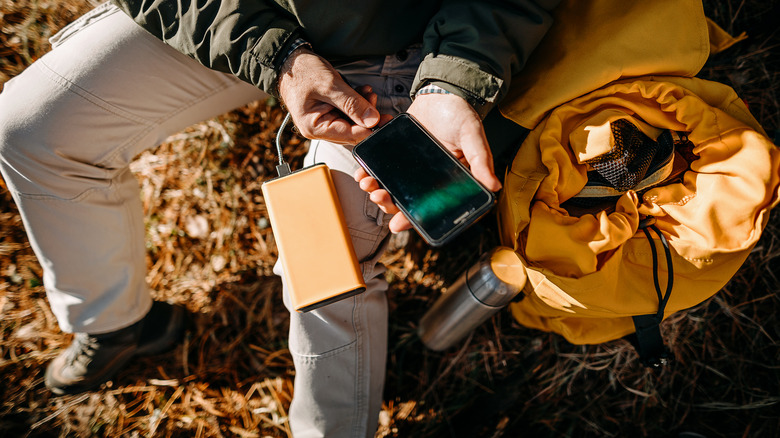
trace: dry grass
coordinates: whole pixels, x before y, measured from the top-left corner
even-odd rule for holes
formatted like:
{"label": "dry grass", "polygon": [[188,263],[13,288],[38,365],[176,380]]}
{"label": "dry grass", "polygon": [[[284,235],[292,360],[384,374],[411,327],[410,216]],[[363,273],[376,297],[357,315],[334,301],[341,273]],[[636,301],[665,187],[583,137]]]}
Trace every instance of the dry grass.
{"label": "dry grass", "polygon": [[[286,419],[294,372],[286,346],[287,314],[280,300],[280,282],[270,273],[276,251],[260,194],[260,182],[273,167],[272,138],[283,112],[271,102],[255,104],[188,128],[157,148],[138,157],[133,166],[141,185],[147,222],[148,280],[158,298],[184,304],[196,316],[183,345],[167,355],[137,360],[103,390],[76,396],[54,397],[42,386],[43,366],[69,342],[69,336],[61,333],[47,304],[41,282],[41,270],[27,242],[17,210],[0,180],[0,421],[0,436],[252,437],[289,435]],[[392,287],[388,375],[379,436],[401,437],[596,436],[676,436],[685,430],[709,437],[780,437],[780,325],[775,321],[779,310],[780,226],[776,217],[742,270],[717,296],[691,310],[674,316],[663,328],[678,362],[655,375],[640,366],[631,347],[624,340],[588,347],[569,345],[561,337],[520,327],[505,313],[499,314],[460,345],[440,354],[424,349],[415,334],[416,323],[441,290],[484,251],[497,243],[491,217],[441,252],[428,248],[414,235],[385,256]],[[710,61],[701,75],[732,84],[772,136],[780,127],[778,1],[705,1],[707,14],[732,33],[747,31],[751,38]],[[89,1],[3,0],[0,4],[0,83],[4,83],[48,50],[46,37],[90,7]],[[287,153],[300,166],[301,139],[291,135]]]}

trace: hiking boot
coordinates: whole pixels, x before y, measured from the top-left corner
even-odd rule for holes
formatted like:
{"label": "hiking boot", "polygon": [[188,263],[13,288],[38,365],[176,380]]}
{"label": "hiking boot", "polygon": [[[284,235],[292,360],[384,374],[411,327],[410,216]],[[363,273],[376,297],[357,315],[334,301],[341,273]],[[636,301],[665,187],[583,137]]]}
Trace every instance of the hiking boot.
{"label": "hiking boot", "polygon": [[109,380],[135,356],[156,354],[166,351],[181,339],[185,324],[185,311],[182,307],[155,301],[151,309],[143,319],[133,325],[113,332],[97,335],[90,335],[86,333],[77,333],[74,337],[72,344],[48,365],[45,376],[45,384],[55,395],[72,394],[94,389]]}

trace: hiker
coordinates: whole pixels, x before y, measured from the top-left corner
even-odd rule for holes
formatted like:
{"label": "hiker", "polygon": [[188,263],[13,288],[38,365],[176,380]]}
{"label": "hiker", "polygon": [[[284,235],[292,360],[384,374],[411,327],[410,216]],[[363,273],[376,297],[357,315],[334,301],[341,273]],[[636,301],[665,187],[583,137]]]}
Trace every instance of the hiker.
{"label": "hiker", "polygon": [[62,331],[76,333],[72,344],[47,366],[45,383],[57,395],[96,389],[135,356],[169,350],[183,332],[184,309],[152,300],[145,279],[144,226],[138,184],[128,167],[134,157],[188,126],[273,94],[281,98],[301,133],[312,140],[305,163],[325,162],[331,169],[367,287],[364,293],[303,314],[292,311],[289,346],[296,369],[295,394],[288,417],[294,436],[373,436],[381,404],[386,355],[387,313],[383,267],[377,263],[387,242],[389,217],[370,201],[352,177],[358,167],[348,149],[393,115],[407,110],[456,154],[466,159],[476,177],[491,190],[499,190],[481,120],[495,107],[551,23],[548,13],[558,0],[489,2],[399,1],[383,7],[380,2],[262,2],[208,1],[197,4],[119,0],[99,6],[51,38],[53,50],[5,85],[0,97],[0,170],[18,206],[32,246],[44,270],[44,281],[49,301]]}

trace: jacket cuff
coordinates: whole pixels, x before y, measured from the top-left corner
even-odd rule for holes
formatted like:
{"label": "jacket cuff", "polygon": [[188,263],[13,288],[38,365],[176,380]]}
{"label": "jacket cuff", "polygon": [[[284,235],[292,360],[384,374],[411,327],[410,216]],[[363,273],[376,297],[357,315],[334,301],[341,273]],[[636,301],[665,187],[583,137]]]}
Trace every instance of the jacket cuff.
{"label": "jacket cuff", "polygon": [[268,30],[249,52],[245,53],[242,61],[245,73],[245,78],[252,84],[273,96],[279,98],[277,84],[279,71],[289,49],[300,35],[296,26],[290,28],[277,28]]}
{"label": "jacket cuff", "polygon": [[464,59],[445,55],[428,54],[420,64],[411,91],[412,96],[416,95],[417,91],[425,85],[434,84],[449,92],[465,99],[483,119],[497,103],[499,99],[504,93],[504,80],[480,69],[477,64]]}

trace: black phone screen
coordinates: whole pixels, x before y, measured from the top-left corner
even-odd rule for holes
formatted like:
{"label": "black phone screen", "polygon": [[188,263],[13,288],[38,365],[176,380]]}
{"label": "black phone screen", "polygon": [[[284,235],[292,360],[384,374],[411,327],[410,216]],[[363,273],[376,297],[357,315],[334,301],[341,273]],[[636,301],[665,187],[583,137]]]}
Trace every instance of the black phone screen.
{"label": "black phone screen", "polygon": [[463,229],[492,207],[495,199],[494,195],[475,180],[467,169],[434,140],[432,136],[407,114],[402,114],[391,121],[354,148],[354,154],[364,167],[391,195],[410,220],[431,244],[441,243],[458,229]]}

